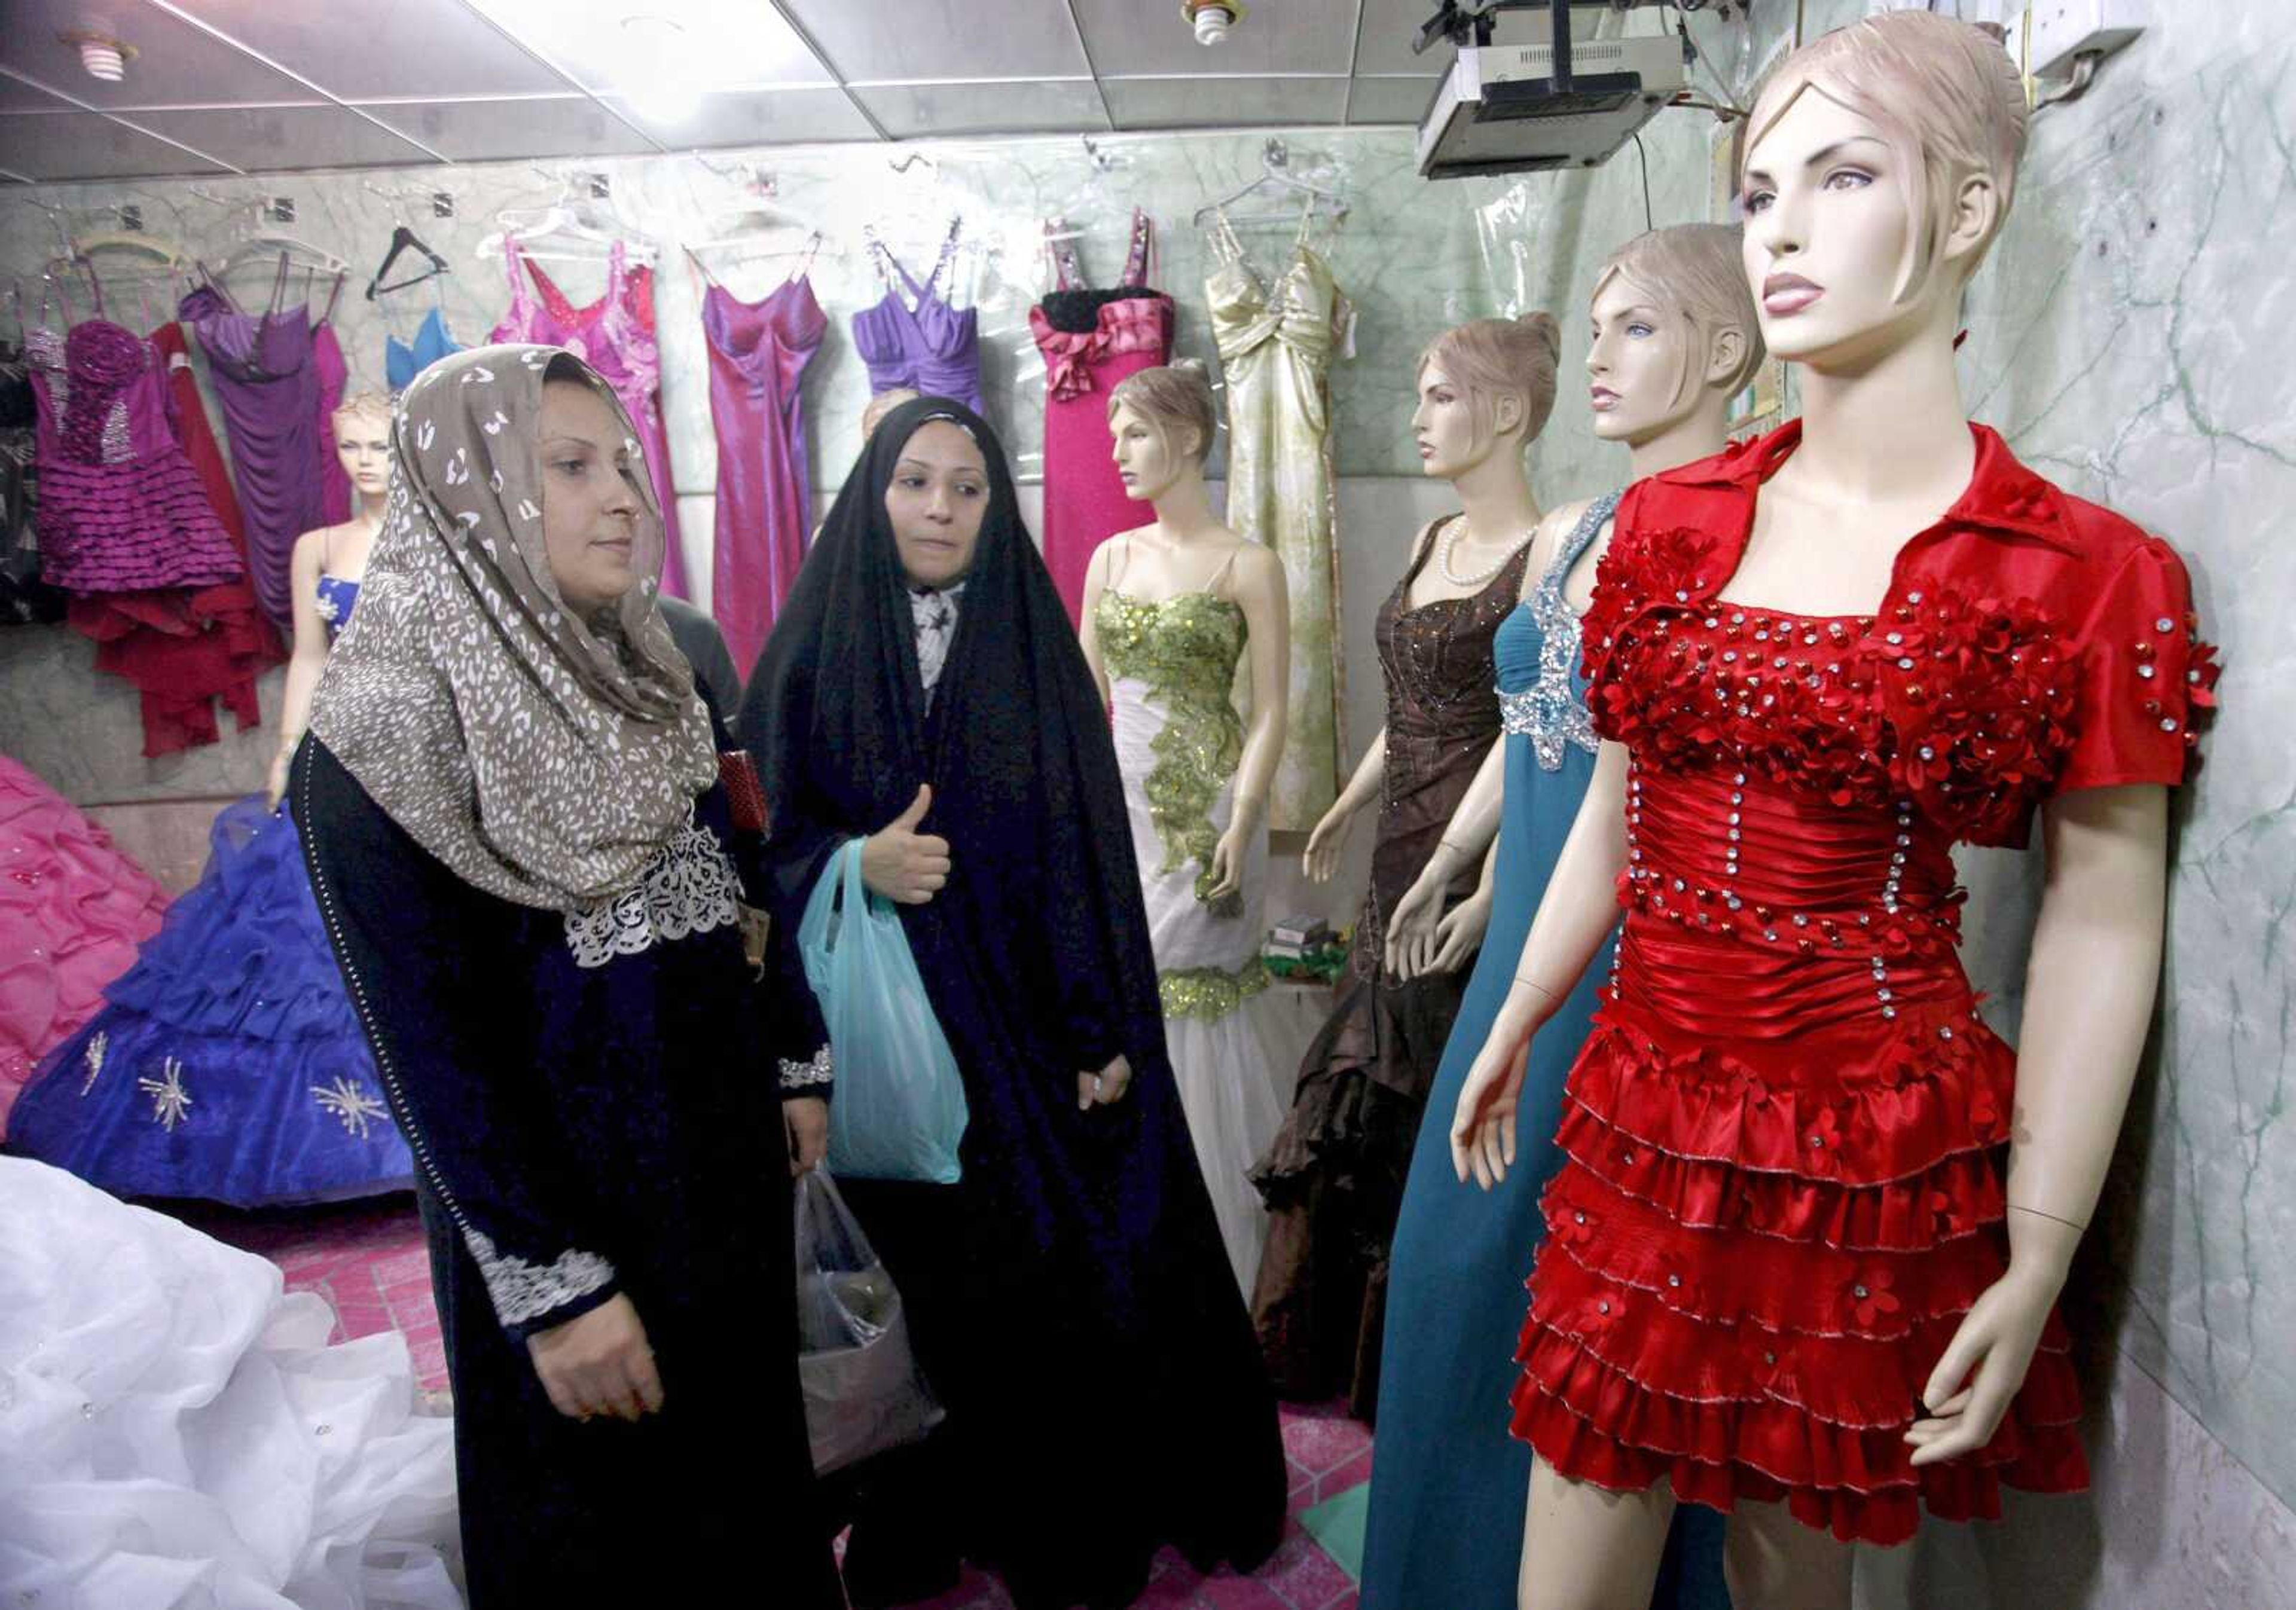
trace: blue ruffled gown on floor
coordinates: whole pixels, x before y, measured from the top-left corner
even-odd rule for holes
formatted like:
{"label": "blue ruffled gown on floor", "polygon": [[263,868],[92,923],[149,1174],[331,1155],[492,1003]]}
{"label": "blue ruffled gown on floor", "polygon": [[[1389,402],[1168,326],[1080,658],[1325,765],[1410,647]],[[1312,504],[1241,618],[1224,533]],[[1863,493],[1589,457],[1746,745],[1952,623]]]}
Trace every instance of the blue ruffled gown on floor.
{"label": "blue ruffled gown on floor", "polygon": [[[319,917],[293,820],[256,795],[226,806],[210,830],[210,855],[199,884],[171,904],[161,930],[142,946],[135,964],[105,990],[107,1007],[44,1059],[11,1116],[7,1149],[64,1168],[119,1197],[200,1197],[246,1207],[349,1198],[412,1187],[413,1159],[394,1122]],[[333,632],[348,622],[358,584],[323,576],[318,607]]]}
{"label": "blue ruffled gown on floor", "polygon": [[[1519,1372],[1513,1353],[1527,1307],[1525,1286],[1543,1226],[1538,1198],[1562,1159],[1554,1143],[1567,1075],[1588,1029],[1599,985],[1609,975],[1609,946],[1536,1040],[1521,1091],[1516,1165],[1493,1193],[1457,1181],[1448,1144],[1457,1098],[1507,993],[1527,935],[1590,782],[1597,742],[1585,705],[1577,620],[1561,593],[1565,576],[1615,509],[1616,494],[1595,500],[1526,601],[1497,627],[1493,650],[1505,736],[1505,796],[1491,919],[1420,1127],[1392,1247],[1374,1465],[1361,1584],[1361,1610],[1513,1610],[1531,1451],[1510,1434],[1509,1394]],[[1684,1505],[1653,1604],[1666,1610],[1721,1610],[1728,1605],[1719,1571],[1720,1516]]]}

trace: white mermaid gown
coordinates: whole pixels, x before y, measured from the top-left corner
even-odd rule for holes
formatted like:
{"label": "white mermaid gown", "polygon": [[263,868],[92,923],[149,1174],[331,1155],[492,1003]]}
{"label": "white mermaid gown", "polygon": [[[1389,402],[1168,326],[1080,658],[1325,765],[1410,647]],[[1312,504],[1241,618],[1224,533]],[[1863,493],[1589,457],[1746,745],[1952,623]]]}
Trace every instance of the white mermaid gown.
{"label": "white mermaid gown", "polygon": [[0,1156],[0,1606],[86,1610],[461,1610],[452,1421],[414,1413],[417,1389],[404,1339],[392,1332],[327,1346],[333,1315],[316,1294],[283,1295],[280,1270],[160,1214],[127,1205],[60,1169]]}
{"label": "white mermaid gown", "polygon": [[1266,1237],[1266,1208],[1247,1176],[1282,1122],[1265,1017],[1267,976],[1259,960],[1267,856],[1265,829],[1253,835],[1242,873],[1240,895],[1215,908],[1199,896],[1209,887],[1211,851],[1232,819],[1242,731],[1231,694],[1247,631],[1241,608],[1206,591],[1157,602],[1136,600],[1111,586],[1100,598],[1095,627],[1111,680],[1113,731],[1163,1000],[1168,1047],[1185,1116],[1235,1277],[1249,1301]]}

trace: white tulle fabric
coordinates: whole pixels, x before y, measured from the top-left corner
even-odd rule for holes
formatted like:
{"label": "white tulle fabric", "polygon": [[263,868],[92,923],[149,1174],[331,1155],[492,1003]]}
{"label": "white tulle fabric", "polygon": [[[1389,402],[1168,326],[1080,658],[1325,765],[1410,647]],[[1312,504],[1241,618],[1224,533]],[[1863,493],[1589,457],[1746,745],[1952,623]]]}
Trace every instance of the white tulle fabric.
{"label": "white tulle fabric", "polygon": [[416,1389],[404,1339],[393,1332],[329,1347],[332,1314],[315,1294],[284,1295],[279,1269],[156,1213],[127,1205],[59,1169],[0,1156],[0,1605],[66,1610],[459,1610],[456,1505],[451,1420],[415,1413]]}
{"label": "white tulle fabric", "polygon": [[[1264,929],[1267,835],[1254,835],[1242,873],[1241,909],[1218,916],[1194,893],[1201,864],[1193,859],[1166,871],[1167,848],[1151,815],[1146,782],[1158,760],[1152,744],[1168,719],[1163,702],[1144,681],[1122,676],[1112,681],[1112,726],[1156,964],[1167,985],[1167,1046],[1186,1120],[1232,1267],[1248,1301],[1257,1273],[1266,1236],[1266,1207],[1247,1175],[1283,1122],[1264,1018],[1275,1002],[1262,991],[1217,1016],[1170,1009],[1173,996],[1193,997],[1199,991],[1173,987],[1174,976],[1202,973],[1233,977],[1255,966]],[[1233,819],[1234,776],[1220,788],[1210,815],[1222,832]]]}

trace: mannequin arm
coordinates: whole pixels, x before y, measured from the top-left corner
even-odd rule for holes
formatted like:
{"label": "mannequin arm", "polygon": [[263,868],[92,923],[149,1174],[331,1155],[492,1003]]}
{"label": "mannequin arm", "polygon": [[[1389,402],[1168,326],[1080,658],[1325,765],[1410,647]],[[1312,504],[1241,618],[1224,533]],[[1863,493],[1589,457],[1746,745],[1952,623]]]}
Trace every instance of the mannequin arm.
{"label": "mannequin arm", "polygon": [[1303,873],[1314,882],[1325,882],[1336,872],[1349,825],[1354,814],[1379,796],[1384,780],[1386,729],[1382,725],[1346,786],[1313,830],[1302,860]]}
{"label": "mannequin arm", "polygon": [[1532,1036],[1568,996],[1618,920],[1618,880],[1627,862],[1625,803],[1628,756],[1622,746],[1606,740],[1601,745],[1587,791],[1513,969],[1514,979],[1458,1098],[1451,1135],[1455,1167],[1463,1182],[1472,1176],[1487,1189],[1502,1181],[1515,1155],[1515,1115],[1525,1058]]}
{"label": "mannequin arm", "polygon": [[1078,628],[1079,642],[1104,707],[1109,706],[1113,696],[1096,630],[1097,608],[1106,584],[1108,544],[1104,542],[1095,552],[1088,565],[1081,599]]}
{"label": "mannequin arm", "polygon": [[2008,1193],[2009,1271],[1972,1307],[1937,1365],[1922,1396],[1932,1412],[1906,1434],[1918,1466],[1977,1451],[1990,1441],[2025,1375],[2112,1161],[2157,993],[2166,898],[2167,789],[2143,783],[2078,791],[2050,802],[2043,813],[2047,872],[2028,967],[2027,998],[2017,1067]]}
{"label": "mannequin arm", "polygon": [[325,533],[313,530],[298,538],[290,560],[293,616],[293,645],[288,666],[279,723],[279,740],[268,770],[266,795],[269,805],[275,810],[284,792],[292,754],[308,723],[314,693],[327,660],[330,646],[326,625],[317,609],[316,591]]}
{"label": "mannequin arm", "polygon": [[1288,588],[1282,564],[1271,551],[1251,543],[1238,555],[1234,594],[1245,617],[1251,660],[1252,707],[1238,767],[1231,822],[1213,852],[1213,886],[1206,899],[1223,900],[1238,891],[1250,837],[1259,830],[1285,739],[1288,711],[1290,650]]}

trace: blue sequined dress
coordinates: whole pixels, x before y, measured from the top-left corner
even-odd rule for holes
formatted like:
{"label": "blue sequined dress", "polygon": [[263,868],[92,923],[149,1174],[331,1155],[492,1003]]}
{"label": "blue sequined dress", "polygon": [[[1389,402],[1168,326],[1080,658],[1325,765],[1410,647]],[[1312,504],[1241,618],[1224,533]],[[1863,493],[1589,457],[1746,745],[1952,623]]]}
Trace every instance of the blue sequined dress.
{"label": "blue sequined dress", "polygon": [[[392,1118],[318,915],[293,821],[255,795],[226,806],[210,830],[210,856],[198,885],[172,903],[160,931],[142,946],[135,964],[105,990],[107,1007],[44,1059],[12,1115],[7,1149],[62,1167],[120,1197],[201,1197],[247,1207],[354,1197],[411,1187],[412,1156]],[[324,576],[317,584],[318,609],[332,633],[348,622],[359,584]]]}

